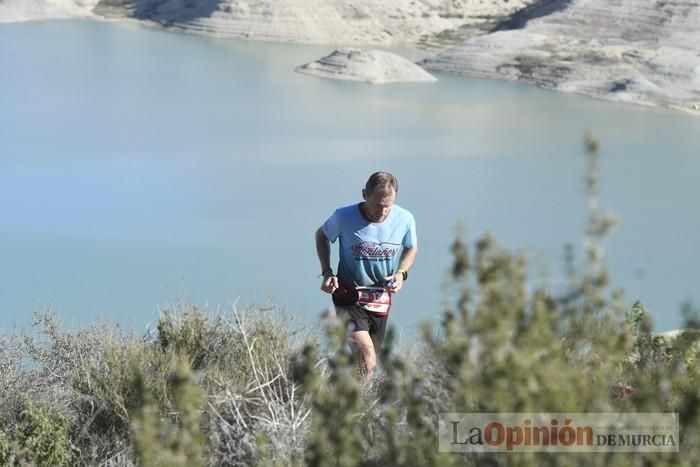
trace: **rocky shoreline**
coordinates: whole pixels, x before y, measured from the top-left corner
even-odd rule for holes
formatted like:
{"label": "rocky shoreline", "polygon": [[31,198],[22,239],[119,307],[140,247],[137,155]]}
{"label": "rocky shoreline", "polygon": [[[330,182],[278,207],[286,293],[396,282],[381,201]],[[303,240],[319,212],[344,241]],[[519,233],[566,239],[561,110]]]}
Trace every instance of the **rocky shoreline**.
{"label": "rocky shoreline", "polygon": [[372,0],[95,0],[0,0],[0,23],[35,19],[84,18],[130,18],[174,30],[219,37],[335,45],[395,46],[410,45],[436,51],[435,55],[418,63],[427,70],[471,77],[519,81],[550,89],[610,100],[662,107],[700,115],[700,0],[679,2],[638,0],[512,0],[395,0],[391,2]]}
{"label": "rocky shoreline", "polygon": [[615,2],[592,0],[574,0],[563,10],[529,21],[524,29],[499,31],[473,38],[424,60],[419,64],[429,70],[483,78],[521,81],[549,89],[616,101],[663,107],[700,115],[700,1],[677,3],[657,1],[653,4],[640,0],[619,0]]}

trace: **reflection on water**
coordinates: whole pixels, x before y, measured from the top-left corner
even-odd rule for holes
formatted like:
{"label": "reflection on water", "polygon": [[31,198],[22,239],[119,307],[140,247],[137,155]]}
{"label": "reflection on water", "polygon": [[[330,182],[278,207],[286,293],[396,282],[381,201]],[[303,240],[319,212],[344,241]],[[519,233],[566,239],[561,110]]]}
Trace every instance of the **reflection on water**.
{"label": "reflection on water", "polygon": [[26,323],[33,310],[54,306],[68,322],[83,323],[98,315],[140,328],[157,317],[157,308],[182,299],[211,304],[274,302],[310,321],[330,302],[320,292],[312,233],[336,206],[356,201],[367,175],[377,169],[395,171],[401,186],[397,202],[413,211],[417,219],[421,250],[407,287],[400,293],[392,322],[410,330],[420,319],[434,317],[440,311],[442,282],[449,263],[448,249],[458,222],[463,221],[471,238],[490,229],[510,249],[529,249],[554,285],[561,268],[561,251],[565,242],[577,242],[584,216],[582,134],[589,127],[602,141],[602,203],[623,220],[608,246],[615,284],[626,288],[628,300],[640,298],[655,312],[659,331],[679,326],[679,302],[693,295],[700,276],[700,254],[693,241],[700,236],[698,206],[700,120],[667,112],[556,94],[521,85],[439,76],[439,83],[380,86],[322,80],[293,73],[294,67],[329,53],[328,47],[221,41],[154,31],[129,25],[72,21],[5,25],[0,28],[0,300],[4,327]]}

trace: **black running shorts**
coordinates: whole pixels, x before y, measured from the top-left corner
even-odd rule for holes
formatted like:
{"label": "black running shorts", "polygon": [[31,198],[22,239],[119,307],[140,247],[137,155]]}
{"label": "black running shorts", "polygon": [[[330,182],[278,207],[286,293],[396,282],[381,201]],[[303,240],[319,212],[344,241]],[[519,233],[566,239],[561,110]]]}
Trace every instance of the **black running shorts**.
{"label": "black running shorts", "polygon": [[364,310],[356,305],[352,305],[335,305],[336,315],[342,319],[347,320],[349,328],[352,332],[361,331],[367,331],[374,342],[377,349],[384,337],[389,315],[380,316]]}

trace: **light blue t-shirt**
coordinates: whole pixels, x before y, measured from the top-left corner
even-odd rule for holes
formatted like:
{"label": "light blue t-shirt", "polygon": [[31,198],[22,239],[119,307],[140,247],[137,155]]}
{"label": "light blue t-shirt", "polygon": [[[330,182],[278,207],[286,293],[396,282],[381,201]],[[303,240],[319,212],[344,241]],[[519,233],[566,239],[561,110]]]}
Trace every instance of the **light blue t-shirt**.
{"label": "light blue t-shirt", "polygon": [[384,221],[376,223],[368,220],[361,213],[359,203],[338,208],[323,225],[323,232],[332,244],[340,238],[338,276],[341,282],[350,286],[355,285],[366,286],[383,284],[383,277],[396,273],[403,248],[417,248],[417,237],[414,217],[409,211],[394,204],[388,216]]}

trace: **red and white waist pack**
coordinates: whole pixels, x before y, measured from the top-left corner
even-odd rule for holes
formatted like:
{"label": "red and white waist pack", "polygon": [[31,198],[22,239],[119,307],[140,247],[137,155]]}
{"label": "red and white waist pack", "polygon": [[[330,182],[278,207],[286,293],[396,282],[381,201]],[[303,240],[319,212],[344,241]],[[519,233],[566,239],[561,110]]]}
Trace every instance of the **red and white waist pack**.
{"label": "red and white waist pack", "polygon": [[358,295],[357,306],[367,311],[381,316],[389,314],[392,302],[391,293],[383,287],[365,286],[358,286],[356,288]]}

